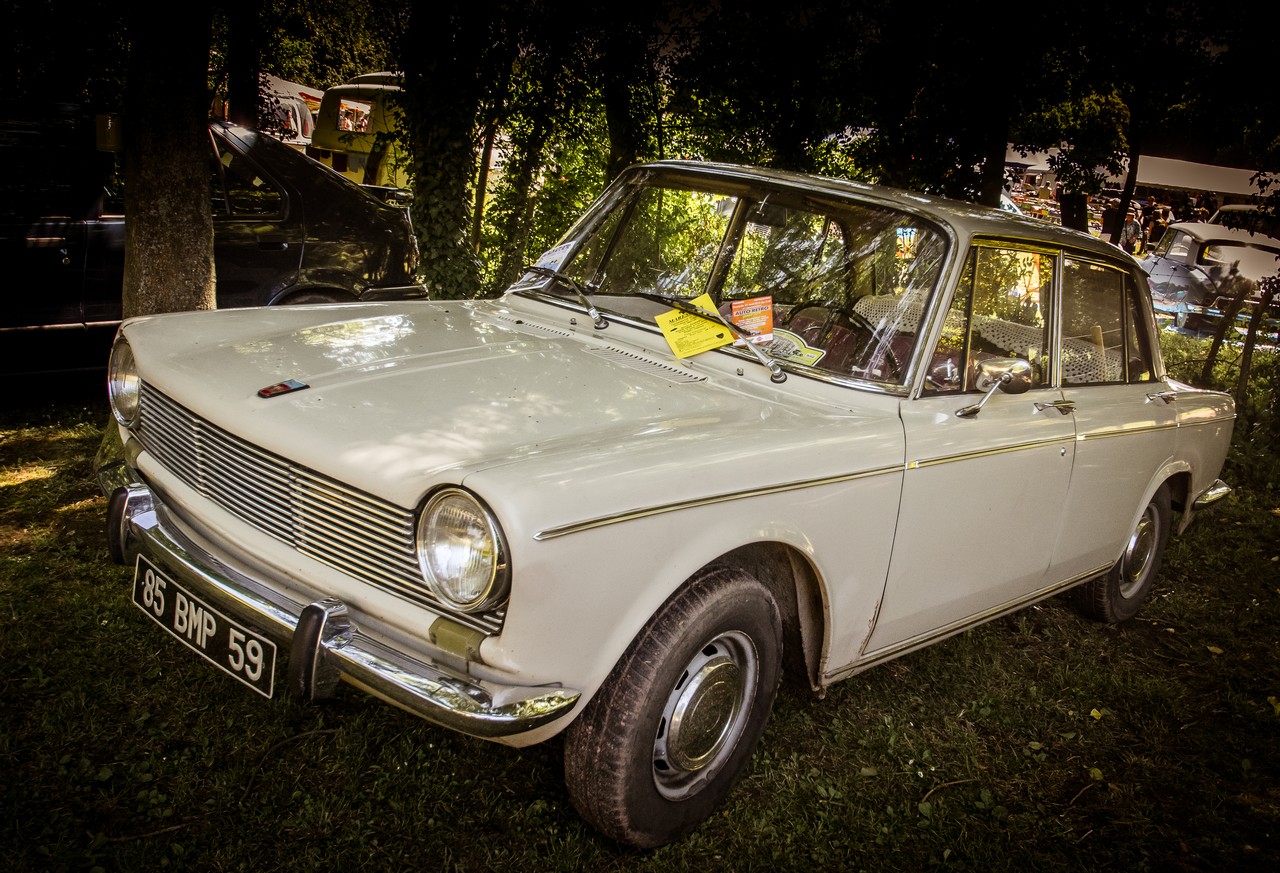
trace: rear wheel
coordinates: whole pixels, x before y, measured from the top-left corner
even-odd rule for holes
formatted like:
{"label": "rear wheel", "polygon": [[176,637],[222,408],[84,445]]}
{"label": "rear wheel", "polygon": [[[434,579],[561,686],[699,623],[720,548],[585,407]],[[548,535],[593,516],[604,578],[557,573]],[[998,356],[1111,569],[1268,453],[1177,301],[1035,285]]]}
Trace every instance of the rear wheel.
{"label": "rear wheel", "polygon": [[1119,622],[1132,618],[1149,595],[1154,579],[1158,572],[1171,527],[1171,505],[1168,486],[1163,484],[1151,498],[1126,542],[1121,558],[1108,574],[1083,585],[1077,591],[1077,601],[1082,611],[1091,618],[1106,622]]}
{"label": "rear wheel", "polygon": [[656,847],[681,837],[711,815],[737,780],[763,732],[776,692],[781,669],[782,632],[779,611],[770,591],[748,574],[725,568],[702,575],[677,592],[640,632],[602,687],[566,733],[565,768],[567,786],[575,806],[585,819],[615,841],[642,848]]}

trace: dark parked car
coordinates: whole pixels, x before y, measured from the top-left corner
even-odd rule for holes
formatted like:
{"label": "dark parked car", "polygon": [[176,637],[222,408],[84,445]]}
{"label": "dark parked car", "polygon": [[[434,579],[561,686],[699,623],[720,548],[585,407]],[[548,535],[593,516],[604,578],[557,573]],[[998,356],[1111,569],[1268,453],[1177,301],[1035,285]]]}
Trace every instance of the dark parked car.
{"label": "dark parked car", "polygon": [[[1243,291],[1244,301],[1238,316],[1239,327],[1243,329],[1260,297],[1259,282],[1280,272],[1280,239],[1212,223],[1177,223],[1170,226],[1157,246],[1141,260],[1142,269],[1148,274],[1152,298],[1157,317],[1167,320],[1188,331],[1209,332],[1217,327],[1230,301]],[[1268,312],[1268,328],[1277,313]]]}
{"label": "dark parked car", "polygon": [[[31,372],[105,367],[110,341],[121,318],[125,224],[115,156],[94,148],[93,131],[78,112],[50,113],[37,121],[19,120],[8,114],[0,122],[0,152],[5,170],[0,196],[0,245],[7,285],[0,324],[8,352],[0,371]],[[417,279],[418,251],[408,213],[277,140],[240,127],[214,121],[209,128],[218,307],[225,308],[279,304],[341,302],[427,296]]]}

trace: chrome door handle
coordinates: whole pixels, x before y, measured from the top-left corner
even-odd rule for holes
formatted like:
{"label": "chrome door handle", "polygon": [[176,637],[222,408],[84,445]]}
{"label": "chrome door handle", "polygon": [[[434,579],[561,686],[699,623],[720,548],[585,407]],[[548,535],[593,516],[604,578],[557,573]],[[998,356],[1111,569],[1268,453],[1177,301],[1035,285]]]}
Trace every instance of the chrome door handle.
{"label": "chrome door handle", "polygon": [[1150,392],[1146,394],[1147,402],[1153,402],[1157,400],[1163,401],[1166,405],[1175,401],[1177,397],[1177,392],[1173,391]]}
{"label": "chrome door handle", "polygon": [[1059,400],[1050,402],[1037,402],[1033,404],[1038,412],[1042,412],[1048,409],[1054,409],[1064,416],[1073,413],[1075,405],[1073,401],[1065,400]]}

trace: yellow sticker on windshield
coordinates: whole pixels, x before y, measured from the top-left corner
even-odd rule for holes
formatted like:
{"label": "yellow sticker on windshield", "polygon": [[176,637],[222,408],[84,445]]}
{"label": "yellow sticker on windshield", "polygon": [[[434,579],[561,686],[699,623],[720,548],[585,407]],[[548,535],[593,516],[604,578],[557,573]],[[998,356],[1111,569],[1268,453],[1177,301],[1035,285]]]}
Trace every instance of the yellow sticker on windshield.
{"label": "yellow sticker on windshield", "polygon": [[706,319],[691,313],[673,310],[655,315],[655,320],[676,357],[683,359],[729,344],[734,340],[734,335],[729,329],[715,320],[715,306],[709,295],[704,294],[687,302],[707,312]]}

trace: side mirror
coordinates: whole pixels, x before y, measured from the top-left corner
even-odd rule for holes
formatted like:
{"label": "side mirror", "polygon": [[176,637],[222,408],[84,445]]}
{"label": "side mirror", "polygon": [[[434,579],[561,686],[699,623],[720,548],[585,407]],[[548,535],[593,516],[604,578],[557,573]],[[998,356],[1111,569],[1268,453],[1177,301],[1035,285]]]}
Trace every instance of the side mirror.
{"label": "side mirror", "polygon": [[993,394],[998,390],[1011,395],[1023,394],[1033,386],[1033,370],[1031,364],[1026,360],[1018,358],[992,358],[981,361],[977,364],[976,388],[987,391],[979,402],[962,408],[956,411],[958,417],[971,417],[977,415]]}

